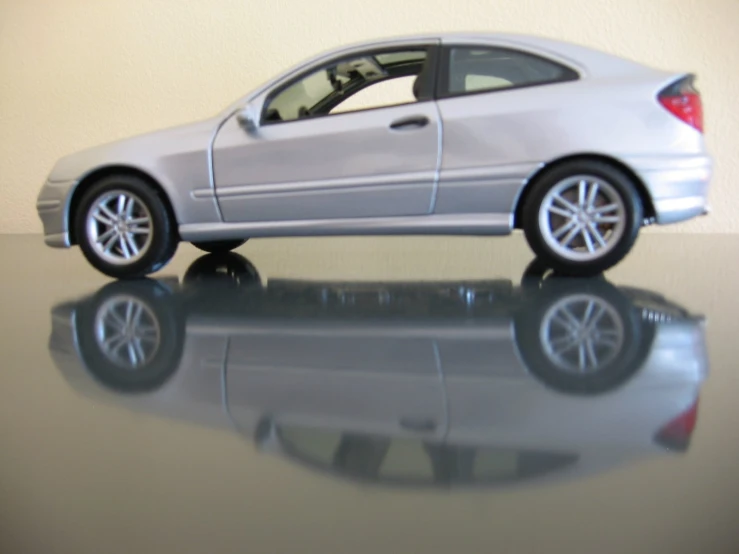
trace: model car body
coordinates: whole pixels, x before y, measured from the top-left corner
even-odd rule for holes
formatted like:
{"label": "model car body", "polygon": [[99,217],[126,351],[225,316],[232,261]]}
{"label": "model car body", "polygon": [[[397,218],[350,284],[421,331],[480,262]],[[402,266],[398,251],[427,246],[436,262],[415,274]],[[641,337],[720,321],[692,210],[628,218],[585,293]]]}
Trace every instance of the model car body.
{"label": "model car body", "polygon": [[561,279],[532,289],[501,280],[458,282],[329,282],[271,278],[263,285],[254,271],[241,272],[221,266],[211,274],[236,276],[233,280],[198,278],[112,282],[89,296],[54,307],[49,352],[67,381],[80,393],[130,409],[241,434],[261,448],[322,471],[374,484],[494,486],[531,484],[579,478],[629,463],[687,450],[695,426],[699,392],[709,369],[702,318],[650,291],[614,286],[604,280]]}
{"label": "model car body", "polygon": [[[324,53],[276,77],[211,119],[100,146],[64,158],[55,165],[36,203],[49,246],[79,245],[92,266],[113,277],[138,277],[156,271],[171,259],[179,241],[189,241],[209,252],[233,249],[250,237],[373,234],[431,234],[504,235],[521,228],[535,253],[560,272],[591,275],[611,267],[629,252],[642,225],[677,223],[705,213],[712,162],[704,146],[701,99],[691,74],[661,71],[591,49],[549,39],[497,34],[459,34],[405,37],[360,44]],[[394,83],[405,86],[407,95],[382,101],[382,94],[371,94]]]}

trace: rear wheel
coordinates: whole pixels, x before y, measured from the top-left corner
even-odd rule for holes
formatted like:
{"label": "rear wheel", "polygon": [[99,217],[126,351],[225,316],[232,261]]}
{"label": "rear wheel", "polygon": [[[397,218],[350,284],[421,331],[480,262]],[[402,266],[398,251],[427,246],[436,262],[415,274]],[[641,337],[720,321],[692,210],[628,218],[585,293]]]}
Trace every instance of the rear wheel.
{"label": "rear wheel", "polygon": [[224,290],[229,286],[241,287],[253,284],[261,284],[261,279],[257,270],[245,257],[235,253],[227,253],[225,254],[210,254],[200,257],[191,264],[183,276],[183,284],[189,286],[217,285]]}
{"label": "rear wheel", "polygon": [[243,245],[247,241],[244,239],[238,239],[234,240],[215,241],[203,242],[192,242],[193,246],[205,252],[213,254],[221,254],[229,252]]}
{"label": "rear wheel", "polygon": [[138,177],[127,175],[114,175],[102,179],[93,185],[84,193],[77,210],[75,230],[81,250],[91,265],[108,276],[119,279],[141,278],[162,268],[174,255],[178,242],[175,225],[165,204],[165,200],[146,182]]}
{"label": "rear wheel", "polygon": [[533,184],[534,188],[526,201],[523,211],[523,228],[528,243],[537,256],[558,273],[580,276],[591,276],[602,272],[620,262],[631,249],[637,237],[643,218],[643,208],[636,186],[628,176],[614,166],[598,161],[584,160],[569,162],[553,169]]}
{"label": "rear wheel", "polygon": [[603,394],[614,390],[628,381],[641,367],[649,351],[653,338],[653,329],[641,320],[639,312],[618,289],[603,279],[578,279],[552,277],[541,282],[538,291],[529,290],[529,299],[514,320],[519,351],[529,371],[545,385],[562,393],[585,395]]}

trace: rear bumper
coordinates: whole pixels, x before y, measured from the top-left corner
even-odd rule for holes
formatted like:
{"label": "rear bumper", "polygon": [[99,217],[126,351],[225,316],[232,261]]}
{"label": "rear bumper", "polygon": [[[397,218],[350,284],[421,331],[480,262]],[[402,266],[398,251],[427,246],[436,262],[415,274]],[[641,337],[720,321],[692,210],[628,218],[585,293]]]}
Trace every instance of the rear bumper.
{"label": "rear bumper", "polygon": [[706,155],[684,156],[645,158],[632,158],[627,161],[644,183],[651,198],[655,213],[654,215],[655,223],[662,225],[682,222],[709,213],[708,196],[709,185],[712,175],[712,159]]}
{"label": "rear bumper", "polygon": [[43,226],[44,240],[48,246],[59,248],[67,248],[71,246],[68,221],[69,205],[76,181],[53,182],[48,180],[42,188],[37,199],[36,207]]}
{"label": "rear bumper", "polygon": [[658,199],[654,200],[656,223],[661,225],[681,222],[710,213],[710,208],[707,203],[707,198],[704,196],[693,196],[682,198],[672,198]]}

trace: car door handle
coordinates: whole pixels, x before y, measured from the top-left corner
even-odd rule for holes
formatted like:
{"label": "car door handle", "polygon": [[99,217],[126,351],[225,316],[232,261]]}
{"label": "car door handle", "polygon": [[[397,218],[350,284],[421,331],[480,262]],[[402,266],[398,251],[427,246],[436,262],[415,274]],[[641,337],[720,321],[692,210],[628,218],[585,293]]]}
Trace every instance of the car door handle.
{"label": "car door handle", "polygon": [[434,431],[437,427],[436,421],[430,418],[402,417],[399,422],[401,428],[414,432],[428,433]]}
{"label": "car door handle", "polygon": [[411,117],[402,118],[395,121],[390,124],[390,129],[395,130],[407,130],[420,128],[424,127],[429,124],[429,119],[425,116],[409,116]]}

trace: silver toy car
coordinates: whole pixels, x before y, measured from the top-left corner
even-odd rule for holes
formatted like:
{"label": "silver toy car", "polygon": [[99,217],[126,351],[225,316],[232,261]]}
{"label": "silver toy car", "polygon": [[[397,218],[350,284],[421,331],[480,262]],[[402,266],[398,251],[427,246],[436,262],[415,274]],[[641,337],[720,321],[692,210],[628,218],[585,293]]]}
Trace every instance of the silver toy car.
{"label": "silver toy car", "polygon": [[706,213],[712,162],[704,146],[702,104],[692,74],[660,71],[592,49],[548,39],[500,34],[448,34],[390,39],[341,48],[317,56],[285,72],[210,119],[101,146],[63,158],[55,165],[36,202],[48,246],[80,246],[88,261],[101,272],[116,278],[137,278],[158,270],[170,260],[182,240],[209,252],[229,251],[251,237],[364,234],[505,235],[521,228],[536,256],[561,273],[585,275],[603,272],[628,254],[642,225],[675,223]]}

